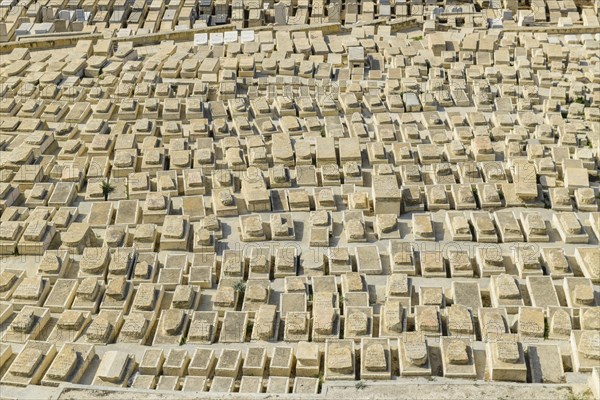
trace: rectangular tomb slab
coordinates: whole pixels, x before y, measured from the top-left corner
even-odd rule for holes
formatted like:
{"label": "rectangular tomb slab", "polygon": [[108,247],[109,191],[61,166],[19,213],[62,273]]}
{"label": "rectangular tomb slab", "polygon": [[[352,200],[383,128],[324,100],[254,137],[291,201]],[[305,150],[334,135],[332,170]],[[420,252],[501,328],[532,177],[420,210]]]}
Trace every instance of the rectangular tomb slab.
{"label": "rectangular tomb slab", "polygon": [[73,310],[89,311],[93,313],[97,312],[99,304],[103,297],[104,291],[104,282],[93,276],[81,279],[77,291],[76,296],[71,306]]}
{"label": "rectangular tomb slab", "polygon": [[207,348],[197,348],[194,352],[192,356],[191,360],[188,366],[188,374],[192,376],[196,376],[207,377],[211,375],[214,369],[217,362],[217,359],[215,355],[215,350]]}
{"label": "rectangular tomb slab", "polygon": [[310,337],[310,321],[311,323],[310,312],[293,311],[291,312],[287,312],[285,316],[284,331],[284,341],[308,341]]}
{"label": "rectangular tomb slab", "polygon": [[382,274],[383,270],[380,256],[378,248],[375,246],[361,246],[356,248],[356,252],[355,254],[358,272],[363,273],[369,275],[378,275]]}
{"label": "rectangular tomb slab", "polygon": [[501,274],[496,276],[492,276],[490,283],[490,295],[493,307],[497,308],[500,307],[505,307],[507,312],[510,314],[514,314],[518,312],[519,307],[524,305],[519,282],[512,276],[507,274]]}
{"label": "rectangular tomb slab", "polygon": [[59,313],[70,308],[75,298],[79,282],[75,279],[58,279],[54,284],[52,289],[45,302],[44,306],[54,313]]}
{"label": "rectangular tomb slab", "polygon": [[391,379],[392,372],[391,355],[389,340],[382,338],[373,338],[369,339],[361,339],[361,371],[360,373],[361,379],[378,380],[387,380]]}
{"label": "rectangular tomb slab", "polygon": [[564,253],[564,249],[559,247],[555,248],[550,247],[546,248],[542,248],[541,251],[543,263],[547,273],[554,279],[562,278],[570,276],[571,277],[573,276],[573,272],[570,267],[569,262],[567,258]]}
{"label": "rectangular tomb slab", "polygon": [[338,247],[334,248],[327,248],[327,255],[329,271],[330,275],[340,275],[352,271],[352,262],[350,256],[350,252],[348,247]]}
{"label": "rectangular tomb slab", "polygon": [[38,384],[54,358],[57,352],[54,344],[40,341],[28,341],[12,363],[2,379],[2,384],[17,386],[25,386]]}
{"label": "rectangular tomb slab", "polygon": [[488,212],[473,212],[471,215],[471,220],[475,229],[475,240],[479,243],[498,243],[498,238],[494,224]]}
{"label": "rectangular tomb slab", "polygon": [[526,283],[529,296],[530,297],[532,306],[537,307],[556,307],[561,306],[551,277],[547,276],[530,276],[526,278]]}
{"label": "rectangular tomb slab", "polygon": [[600,302],[598,292],[594,290],[594,286],[589,278],[581,277],[565,277],[563,281],[563,288],[567,302],[567,306],[571,308],[584,307],[592,307],[597,306]]}
{"label": "rectangular tomb slab", "polygon": [[544,273],[540,261],[538,246],[522,245],[517,245],[513,251],[514,255],[514,259],[520,278],[524,278],[532,276],[542,276]]}
{"label": "rectangular tomb slab", "polygon": [[246,254],[247,261],[248,267],[248,275],[249,279],[269,279],[272,268],[271,256],[271,252],[269,247],[256,247],[252,246]]}
{"label": "rectangular tomb slab", "polygon": [[118,208],[116,213],[115,222],[116,225],[126,225],[130,227],[134,227],[140,222],[141,218],[141,208],[138,200],[122,200],[118,202]]}
{"label": "rectangular tomb slab", "polygon": [[292,392],[296,394],[304,394],[317,395],[319,386],[319,381],[317,378],[301,377],[296,377],[294,380],[294,384]]}
{"label": "rectangular tomb slab", "polygon": [[135,260],[137,255],[137,249],[133,247],[120,247],[116,248],[110,257],[110,261],[108,267],[108,271],[107,278],[122,277],[128,276],[134,265]]}
{"label": "rectangular tomb slab", "polygon": [[494,342],[488,342],[486,347],[487,357],[487,369],[490,374],[490,378],[495,381],[503,381],[526,382],[527,376],[527,367],[525,363],[524,351],[521,343],[515,340],[514,336],[507,334],[500,338]]}
{"label": "rectangular tomb slab", "polygon": [[431,214],[428,213],[424,214],[418,214],[416,213],[412,215],[412,232],[415,240],[435,241],[435,235],[433,222]]}
{"label": "rectangular tomb slab", "polygon": [[134,357],[126,352],[118,351],[109,351],[104,353],[94,379],[93,384],[99,386],[106,386],[125,387],[128,383],[129,379],[135,370],[137,364]]}
{"label": "rectangular tomb slab", "polygon": [[162,349],[149,348],[145,350],[141,360],[139,364],[139,369],[140,373],[144,374],[153,375],[158,375],[161,373],[163,364],[165,359],[164,353]]}
{"label": "rectangular tomb slab", "polygon": [[473,236],[471,232],[468,219],[462,211],[455,212],[446,212],[445,223],[446,228],[449,233],[452,240],[455,241],[473,241]]}
{"label": "rectangular tomb slab", "polygon": [[156,390],[167,391],[175,391],[179,390],[180,387],[179,382],[179,377],[173,376],[167,376],[163,375],[158,378],[158,381],[156,386]]}
{"label": "rectangular tomb slab", "polygon": [[548,242],[550,239],[547,230],[546,222],[543,218],[540,213],[536,212],[529,212],[521,214],[521,220],[523,228],[527,242]]}
{"label": "rectangular tomb slab", "polygon": [[515,217],[512,212],[495,212],[494,217],[500,236],[502,243],[515,242],[523,242],[524,238],[518,221]]}
{"label": "rectangular tomb slab", "polygon": [[543,338],[545,331],[545,324],[544,309],[540,308],[523,306],[519,308],[517,320],[517,329],[520,339],[525,342]]}
{"label": "rectangular tomb slab", "polygon": [[572,331],[570,339],[571,349],[573,357],[573,370],[577,372],[582,372],[587,373],[592,372],[592,369],[597,366],[600,359],[600,331],[590,330],[584,330],[582,331]]}
{"label": "rectangular tomb slab", "polygon": [[84,337],[79,339],[86,343],[93,344],[108,344],[114,342],[123,324],[124,320],[122,311],[114,310],[101,310],[99,314],[94,317],[93,321],[89,324]]}
{"label": "rectangular tomb slab", "polygon": [[96,202],[91,204],[90,212],[88,215],[86,222],[93,228],[102,228],[107,226],[111,224],[113,218],[114,210],[114,206],[112,202]]}
{"label": "rectangular tomb slab", "polygon": [[245,288],[243,304],[242,305],[242,311],[248,312],[249,317],[253,317],[260,307],[267,304],[269,300],[271,291],[269,279],[254,279],[248,281]]}
{"label": "rectangular tomb slab", "polygon": [[181,390],[185,392],[201,392],[205,391],[207,382],[205,377],[193,376],[186,376],[183,383]]}
{"label": "rectangular tomb slab", "polygon": [[255,376],[250,376],[244,375],[241,380],[239,389],[239,393],[262,393],[263,379],[261,375],[261,377]]}
{"label": "rectangular tomb slab", "polygon": [[341,339],[339,340],[327,340],[325,347],[325,380],[355,380],[355,346],[353,340],[345,339]]}
{"label": "rectangular tomb slab", "polygon": [[565,382],[565,375],[561,353],[559,346],[552,344],[537,344],[528,346],[528,352],[529,368],[531,372],[531,377],[532,383],[558,384]]}
{"label": "rectangular tomb slab", "polygon": [[431,369],[428,346],[425,336],[419,332],[407,332],[402,334],[398,340],[398,346],[400,370],[400,374],[402,377],[411,376],[431,376]]}
{"label": "rectangular tomb slab", "polygon": [[192,314],[192,318],[187,336],[187,342],[201,344],[210,344],[214,342],[217,329],[218,329],[218,312],[210,311],[197,311]]}
{"label": "rectangular tomb slab", "polygon": [[254,326],[252,330],[251,341],[263,340],[276,342],[278,338],[280,322],[279,314],[275,305],[263,304],[259,308],[254,317]]}
{"label": "rectangular tomb slab", "polygon": [[269,372],[271,376],[275,376],[290,377],[292,369],[295,362],[295,357],[294,352],[292,347],[282,346],[276,346],[273,351],[269,368]]}
{"label": "rectangular tomb slab", "polygon": [[183,270],[180,268],[161,268],[157,279],[157,283],[161,284],[165,290],[174,291],[177,286],[183,283]]}
{"label": "rectangular tomb slab", "polygon": [[431,305],[427,306],[415,306],[415,329],[422,334],[426,336],[440,336],[442,333],[442,326],[440,317],[439,312],[439,308],[436,306]]}
{"label": "rectangular tomb slab", "polygon": [[86,344],[66,343],[62,348],[54,359],[47,372],[42,380],[41,384],[47,386],[58,386],[64,383],[71,383],[75,384],[79,383],[95,355],[94,346]]}
{"label": "rectangular tomb slab", "polygon": [[346,314],[344,325],[345,338],[351,338],[358,342],[363,338],[371,337],[373,334],[373,309],[368,306],[352,306],[354,307],[349,307],[345,310]]}
{"label": "rectangular tomb slab", "polygon": [[72,263],[72,258],[67,250],[47,250],[42,257],[38,265],[37,275],[47,278],[51,283],[55,283],[57,279],[62,278],[69,269]]}
{"label": "rectangular tomb slab", "polygon": [[493,341],[503,337],[504,334],[509,332],[508,316],[505,308],[488,308],[480,307],[478,311],[478,319],[481,336],[484,341]]}
{"label": "rectangular tomb slab", "polygon": [[240,350],[232,349],[223,349],[219,355],[217,364],[215,368],[215,375],[221,377],[231,377],[235,378],[237,376],[242,364],[242,355]]}
{"label": "rectangular tomb slab", "polygon": [[289,391],[290,379],[286,377],[269,377],[267,384],[266,393],[270,393],[287,394]]}
{"label": "rectangular tomb slab", "polygon": [[100,305],[100,310],[124,310],[126,313],[131,303],[133,296],[133,285],[130,281],[126,280],[124,276],[118,276],[108,281],[103,299]]}
{"label": "rectangular tomb slab", "polygon": [[19,287],[20,283],[25,276],[25,271],[16,270],[12,270],[7,268],[0,272],[0,300],[4,301],[10,299],[14,291]]}
{"label": "rectangular tomb slab", "polygon": [[0,325],[4,323],[8,318],[12,317],[14,308],[12,304],[7,302],[0,302]]}
{"label": "rectangular tomb slab", "polygon": [[54,225],[44,220],[37,220],[29,222],[17,246],[19,254],[24,255],[43,255],[50,245],[56,233]]}
{"label": "rectangular tomb slab", "polygon": [[506,273],[506,267],[504,261],[504,257],[502,254],[502,250],[496,246],[487,246],[478,246],[475,254],[475,258],[480,277],[485,278],[495,275]]}
{"label": "rectangular tomb slab", "polygon": [[317,377],[319,376],[322,353],[317,343],[305,342],[298,342],[296,349],[296,377]]}
{"label": "rectangular tomb slab", "polygon": [[589,236],[584,229],[576,213],[572,212],[563,212],[553,214],[553,223],[557,230],[561,238],[564,243],[574,243],[587,244],[589,241]]}
{"label": "rectangular tomb slab", "polygon": [[383,338],[384,337],[394,338],[399,334],[406,331],[407,319],[407,311],[410,307],[410,303],[405,307],[400,300],[394,299],[390,299],[380,308],[379,331],[379,337]]}
{"label": "rectangular tomb slab", "polygon": [[245,341],[245,339],[248,321],[248,313],[244,312],[227,311],[224,316],[219,339],[219,343],[240,343]]}
{"label": "rectangular tomb slab", "polygon": [[159,312],[164,293],[163,287],[161,285],[157,285],[150,283],[140,283],[139,285],[132,304],[132,311],[151,313]]}
{"label": "rectangular tomb slab", "polygon": [[472,347],[471,340],[466,338],[457,338],[443,337],[441,343],[442,361],[444,377],[453,378],[476,379],[477,374],[476,372],[475,361]]}
{"label": "rectangular tomb slab", "polygon": [[392,273],[403,273],[412,276],[416,276],[416,267],[414,250],[411,244],[398,240],[390,240],[388,251],[390,259],[390,267]]}
{"label": "rectangular tomb slab", "polygon": [[252,347],[247,350],[242,369],[244,376],[258,376],[262,377],[266,368],[267,362],[267,355],[265,347]]}
{"label": "rectangular tomb slab", "polygon": [[426,278],[445,278],[446,276],[445,260],[441,251],[419,251],[419,262],[422,276]]}
{"label": "rectangular tomb slab", "polygon": [[193,260],[188,277],[188,283],[191,285],[196,285],[203,289],[212,287],[214,276],[214,271],[216,268],[216,254],[196,254],[193,259]]}
{"label": "rectangular tomb slab", "polygon": [[128,315],[124,317],[124,322],[121,328],[117,343],[134,343],[142,345],[146,344],[149,337],[153,329],[156,319],[156,313],[151,311],[147,312],[141,311],[131,311]]}
{"label": "rectangular tomb slab", "polygon": [[12,346],[8,344],[1,344],[0,347],[0,368],[2,368],[7,361],[12,357],[13,353]]}
{"label": "rectangular tomb slab", "polygon": [[475,282],[461,281],[454,281],[451,286],[453,299],[454,304],[463,305],[471,309],[475,314],[479,308],[484,306],[481,299],[481,292],[480,288],[479,283]]}
{"label": "rectangular tomb slab", "polygon": [[50,283],[48,279],[45,279],[39,276],[33,277],[26,277],[22,279],[12,295],[12,302],[15,310],[20,310],[25,306],[41,306],[50,290]]}
{"label": "rectangular tomb slab", "polygon": [[87,311],[73,310],[65,310],[59,317],[57,323],[48,337],[46,341],[60,345],[70,342],[76,342],[83,334],[88,325],[92,320],[91,313]]}
{"label": "rectangular tomb slab", "polygon": [[387,277],[386,290],[386,296],[389,298],[407,299],[411,298],[413,290],[411,277],[410,279],[407,274],[401,273],[393,273]]}
{"label": "rectangular tomb slab", "polygon": [[174,348],[169,350],[166,356],[165,360],[163,364],[163,374],[165,375],[178,377],[186,375],[187,369],[190,362],[190,358],[186,349],[178,349]]}
{"label": "rectangular tomb slab", "polygon": [[30,340],[34,340],[39,337],[44,333],[44,329],[50,320],[50,309],[40,307],[24,306],[17,314],[3,334],[1,339],[3,342],[24,343]]}
{"label": "rectangular tomb slab", "polygon": [[194,285],[176,285],[171,302],[171,308],[194,311],[197,310],[200,304],[201,296],[201,289]]}
{"label": "rectangular tomb slab", "polygon": [[[84,249],[82,256],[79,262],[78,278],[83,279],[90,276],[97,278],[104,278],[110,262],[111,256],[110,249],[106,246],[99,248],[88,248]],[[115,252],[115,256],[121,254]]]}
{"label": "rectangular tomb slab", "polygon": [[175,309],[171,309],[167,310],[162,310],[153,342],[153,345],[168,344],[180,344],[183,337],[185,337],[188,327],[190,318],[188,313],[183,310]]}
{"label": "rectangular tomb slab", "polygon": [[445,316],[448,334],[450,336],[461,338],[470,338],[474,341],[476,339],[475,330],[473,319],[472,310],[465,306],[458,304],[453,304],[452,306],[444,309]]}
{"label": "rectangular tomb slab", "polygon": [[596,247],[585,248],[579,247],[575,249],[575,257],[579,266],[582,271],[584,276],[592,281],[593,284],[600,284],[600,249]]}

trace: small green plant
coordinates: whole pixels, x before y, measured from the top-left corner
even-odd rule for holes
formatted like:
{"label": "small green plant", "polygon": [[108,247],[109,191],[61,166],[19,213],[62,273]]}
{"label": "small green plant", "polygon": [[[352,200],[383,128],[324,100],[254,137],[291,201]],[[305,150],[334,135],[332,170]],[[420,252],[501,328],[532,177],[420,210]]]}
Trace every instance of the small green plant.
{"label": "small green plant", "polygon": [[423,36],[419,36],[421,35],[414,37],[413,40],[418,41],[422,40],[423,38]]}
{"label": "small green plant", "polygon": [[356,382],[355,387],[357,390],[361,390],[366,388],[367,387],[366,383],[361,380],[361,381]]}
{"label": "small green plant", "polygon": [[114,186],[112,186],[108,180],[109,179],[106,179],[102,182],[101,187],[102,191],[105,201],[107,201],[110,193],[114,192],[115,189]]}
{"label": "small green plant", "polygon": [[244,282],[240,280],[240,281],[234,284],[233,287],[236,292],[240,293],[244,293],[245,289],[245,285],[246,286]]}
{"label": "small green plant", "polygon": [[575,104],[576,103],[585,105],[586,103],[585,99],[582,97],[580,97],[574,100]]}

